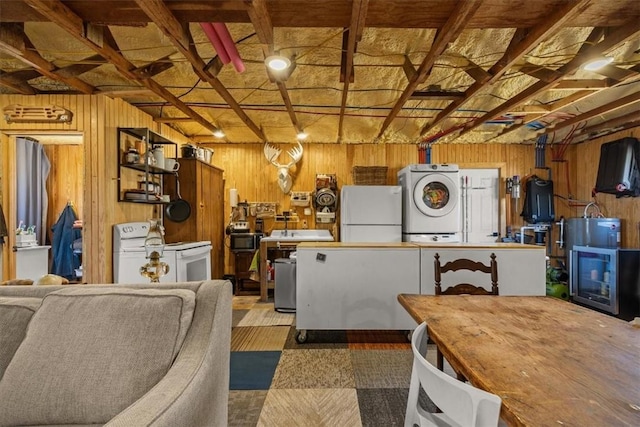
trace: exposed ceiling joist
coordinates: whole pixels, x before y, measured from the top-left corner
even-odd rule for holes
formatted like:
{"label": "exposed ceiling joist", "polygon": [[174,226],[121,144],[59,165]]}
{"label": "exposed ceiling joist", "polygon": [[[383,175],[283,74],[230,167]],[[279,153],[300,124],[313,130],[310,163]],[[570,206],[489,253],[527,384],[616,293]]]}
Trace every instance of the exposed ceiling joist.
{"label": "exposed ceiling joist", "polygon": [[501,58],[490,68],[488,72],[491,76],[488,81],[478,80],[466,90],[464,98],[453,102],[440,112],[432,122],[422,128],[421,135],[425,134],[443,120],[449,116],[478,93],[488,84],[495,83],[503,74],[526,54],[541,42],[545,40],[558,31],[565,22],[585,7],[588,1],[584,0],[575,2],[568,2],[556,10],[546,19],[539,24],[528,31],[519,29],[515,32],[510,44]]}
{"label": "exposed ceiling joist", "polygon": [[560,129],[573,125],[584,122],[599,115],[606,114],[634,103],[640,101],[640,92],[636,92],[636,93],[623,97],[614,101],[593,109],[589,111],[563,121],[546,130],[546,133],[552,133]]}
{"label": "exposed ceiling joist", "polygon": [[459,0],[444,26],[438,31],[430,50],[419,67],[414,78],[409,83],[385,119],[381,128],[378,134],[378,139],[382,136],[388,127],[398,114],[420,82],[424,81],[430,73],[435,62],[446,49],[449,43],[455,41],[471,18],[480,6],[483,1],[475,0]]}
{"label": "exposed ceiling joist", "polygon": [[69,78],[83,74],[92,70],[99,67],[105,63],[104,59],[99,55],[93,55],[83,60],[83,63],[72,64],[58,69],[56,72],[59,76],[69,77]]}
{"label": "exposed ceiling joist", "polygon": [[622,81],[638,76],[638,73],[631,70],[626,69],[618,67],[612,65],[608,65],[596,71],[597,73],[614,80],[618,81]]}
{"label": "exposed ceiling joist", "polygon": [[338,141],[342,139],[343,132],[344,116],[350,84],[355,76],[353,74],[353,61],[356,50],[357,43],[361,40],[366,18],[369,0],[353,0],[350,25],[348,31],[346,53],[341,69],[344,69],[344,84],[342,92],[338,129]]}
{"label": "exposed ceiling joist", "polygon": [[413,81],[417,76],[417,72],[411,61],[411,59],[406,55],[404,55],[404,61],[402,67],[408,81]]}
{"label": "exposed ceiling joist", "polygon": [[616,118],[611,119],[599,124],[578,130],[577,132],[582,135],[595,134],[602,131],[614,129],[618,130],[640,126],[640,110],[638,110]]}
{"label": "exposed ceiling joist", "polygon": [[556,90],[576,90],[580,89],[599,90],[608,88],[612,87],[612,82],[608,79],[578,79],[572,80],[564,79],[553,88]]}
{"label": "exposed ceiling joist", "polygon": [[528,63],[518,68],[518,71],[545,82],[554,82],[563,77],[564,75],[554,70],[544,67]]}
{"label": "exposed ceiling joist", "polygon": [[173,64],[170,59],[170,55],[167,55],[149,64],[137,68],[134,72],[146,78],[152,77],[165,71],[173,67]]}
{"label": "exposed ceiling joist", "polygon": [[265,0],[244,0],[249,17],[253,25],[257,35],[260,41],[263,45],[263,49],[266,47],[268,55],[273,54],[273,45],[274,41],[273,30],[273,25],[271,21],[269,12]]}
{"label": "exposed ceiling joist", "polygon": [[41,76],[42,74],[37,71],[32,69],[22,70],[7,73],[0,74],[0,85],[4,86],[24,95],[34,95],[38,93],[35,88],[28,84],[28,81]]}
{"label": "exposed ceiling joist", "polygon": [[490,74],[481,67],[470,60],[465,58],[467,65],[464,69],[465,73],[466,73],[476,81],[480,81],[485,82],[491,78],[491,74]]}
{"label": "exposed ceiling joist", "polygon": [[138,81],[170,103],[204,127],[212,131],[216,130],[216,127],[181,101],[161,85],[150,78],[142,78],[134,72],[136,67],[120,54],[115,46],[115,41],[107,27],[97,27],[90,25],[85,26],[81,18],[76,15],[62,3],[56,0],[51,1],[41,0],[25,0],[26,3],[58,25],[78,40],[96,52],[116,67],[120,73],[132,80]]}
{"label": "exposed ceiling joist", "polygon": [[[448,143],[483,143],[491,134],[497,143],[517,143],[534,137],[542,129],[639,91],[636,81],[640,81],[640,32],[604,53],[614,61],[599,73],[564,68],[576,58],[586,61],[623,26],[632,21],[640,22],[638,0],[484,0],[475,12],[461,19],[460,8],[469,6],[469,1],[429,0],[428,6],[414,0],[326,0],[315,2],[300,0],[124,0],[0,0],[4,42],[0,63],[0,94],[46,95],[90,93],[118,97],[156,118],[159,110],[177,132],[219,143],[210,130],[221,124],[227,134],[223,142],[254,143],[264,134],[274,141],[290,141],[293,129],[306,131],[311,142],[326,143],[390,142],[415,143],[425,139],[420,134],[428,130]],[[213,49],[197,23],[223,23],[235,37],[258,35],[235,44],[244,63],[242,74],[223,64],[217,48]],[[282,52],[294,62],[287,75],[269,71],[263,61],[265,56]],[[637,107],[637,103],[629,107],[615,109],[585,123],[614,119]],[[482,117],[492,110],[501,113],[481,123]],[[458,35],[452,29],[455,23],[464,30]],[[476,129],[464,132],[465,122]],[[20,31],[5,31],[17,24]]]}
{"label": "exposed ceiling joist", "polygon": [[[192,65],[195,73],[203,80],[210,84],[245,124],[262,140],[267,140],[261,128],[251,120],[238,103],[220,81],[206,69],[206,65],[202,59],[197,53],[191,42],[191,37],[187,29],[178,21],[164,2],[160,0],[136,0],[137,4],[166,36],[170,39],[172,43],[180,52]],[[217,126],[209,123],[207,127],[210,131],[214,132],[219,130]]]}
{"label": "exposed ceiling joist", "polygon": [[[155,93],[149,89],[143,88],[139,88],[141,89],[125,90],[101,91],[100,94],[112,98],[154,98],[163,99],[160,95]],[[193,118],[188,120],[193,121]]]}
{"label": "exposed ceiling joist", "polygon": [[[246,0],[250,5],[248,12],[258,38],[261,42],[264,55],[265,58],[274,54],[274,50],[273,29],[265,0]],[[271,73],[267,68],[267,72],[271,80],[275,83],[277,87],[291,121],[297,133],[301,133],[303,129],[298,120],[294,109],[284,80],[288,78],[293,70],[287,70],[282,76]]]}
{"label": "exposed ceiling joist", "polygon": [[527,101],[536,95],[544,91],[553,87],[562,77],[574,72],[590,58],[600,56],[630,39],[640,31],[640,21],[634,20],[614,30],[602,42],[586,48],[567,63],[558,69],[559,74],[557,78],[551,81],[539,81],[481,117],[469,123],[462,132],[464,134],[488,121],[500,116],[514,107]]}
{"label": "exposed ceiling joist", "polygon": [[[340,82],[344,83],[347,74],[346,71],[347,56],[349,40],[349,28],[344,28],[342,35],[342,47],[340,69]],[[353,64],[351,70],[351,74],[349,83],[353,83],[354,81]]]}
{"label": "exposed ceiling joist", "polygon": [[[533,122],[541,119],[548,115],[556,112],[600,92],[599,90],[585,89],[571,94],[551,104],[544,105],[544,111],[537,115],[529,117],[524,122],[515,124],[505,129],[495,137],[499,137],[517,130]],[[620,81],[613,83],[608,79],[607,81],[608,85],[605,89],[619,86],[625,83],[635,77],[640,73],[640,64],[628,69],[636,74],[629,74],[625,80]]]}
{"label": "exposed ceiling joist", "polygon": [[64,73],[58,73],[59,68],[42,57],[34,48],[24,32],[23,24],[4,24],[3,22],[0,26],[0,50],[33,67],[41,74],[53,80],[59,81],[80,92],[86,94],[90,94],[96,91],[95,87],[73,76],[69,76]]}

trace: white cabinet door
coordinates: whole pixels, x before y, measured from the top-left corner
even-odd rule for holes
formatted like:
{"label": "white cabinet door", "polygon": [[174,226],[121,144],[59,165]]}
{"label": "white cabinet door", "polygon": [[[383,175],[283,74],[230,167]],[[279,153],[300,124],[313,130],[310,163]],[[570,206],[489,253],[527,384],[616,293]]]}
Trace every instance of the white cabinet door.
{"label": "white cabinet door", "polygon": [[[513,244],[509,246],[480,248],[481,245],[471,245],[467,247],[451,248],[444,246],[442,248],[426,247],[421,248],[421,294],[431,295],[435,294],[434,256],[439,253],[441,265],[460,258],[464,258],[489,264],[491,253],[495,253],[498,270],[498,282],[499,294],[503,296],[512,295],[532,295],[541,296],[546,294],[546,255],[545,248],[540,246]],[[492,288],[489,274],[463,270],[443,274],[441,278],[443,288],[466,282],[483,287],[488,290]]]}
{"label": "white cabinet door", "polygon": [[318,247],[319,248],[297,248],[297,291],[296,324],[297,329],[365,329],[410,330],[415,328],[416,323],[398,301],[396,296],[400,293],[419,293],[420,269],[419,248],[400,248],[396,249],[372,248],[331,249]]}
{"label": "white cabinet door", "polygon": [[487,243],[496,242],[499,232],[499,169],[462,169],[460,173],[461,179],[461,209],[462,241],[470,243]]}

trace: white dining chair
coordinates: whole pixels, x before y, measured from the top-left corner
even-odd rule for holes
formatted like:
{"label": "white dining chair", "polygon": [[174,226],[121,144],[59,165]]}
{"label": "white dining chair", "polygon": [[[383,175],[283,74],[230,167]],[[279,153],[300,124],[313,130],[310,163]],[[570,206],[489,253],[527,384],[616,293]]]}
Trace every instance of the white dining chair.
{"label": "white dining chair", "polygon": [[[419,351],[421,340],[427,340],[426,323],[421,323],[412,334],[413,365],[405,418],[405,427],[412,427],[417,424],[421,427],[430,426],[450,426],[479,427],[498,426],[501,403],[500,397],[458,380],[439,370],[429,362],[425,358]],[[428,397],[442,412],[438,413],[430,413],[425,411],[418,402],[420,388],[424,389]]]}

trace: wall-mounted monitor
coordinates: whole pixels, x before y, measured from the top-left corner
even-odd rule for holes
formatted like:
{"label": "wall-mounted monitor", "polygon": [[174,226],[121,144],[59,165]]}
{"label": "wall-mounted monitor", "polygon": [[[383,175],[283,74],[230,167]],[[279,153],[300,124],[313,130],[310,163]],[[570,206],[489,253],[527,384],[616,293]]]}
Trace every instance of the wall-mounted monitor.
{"label": "wall-mounted monitor", "polygon": [[636,197],[640,195],[640,172],[639,168],[640,160],[640,140],[628,137],[603,144],[601,148],[595,192],[614,194],[618,197],[627,196]]}

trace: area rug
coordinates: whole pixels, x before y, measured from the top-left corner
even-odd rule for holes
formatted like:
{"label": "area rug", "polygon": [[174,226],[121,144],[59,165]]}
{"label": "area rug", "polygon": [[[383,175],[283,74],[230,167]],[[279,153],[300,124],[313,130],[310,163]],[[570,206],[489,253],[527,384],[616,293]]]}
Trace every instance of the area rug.
{"label": "area rug", "polygon": [[281,313],[272,309],[258,308],[249,310],[238,324],[239,327],[252,326],[273,326],[284,325],[286,326],[294,324],[295,315],[291,313]]}
{"label": "area rug", "polygon": [[[376,331],[308,330],[308,340],[302,344],[296,343],[295,314],[274,312],[272,303],[259,303],[257,297],[242,296],[237,305],[234,298],[229,409],[229,426],[245,427],[250,426],[276,427],[285,426],[324,427],[329,426],[403,426],[413,357],[407,335],[402,331]],[[422,406],[432,410],[433,405],[422,392],[420,399]],[[435,363],[435,347],[431,346],[428,353]],[[454,373],[447,364],[445,372]]]}

